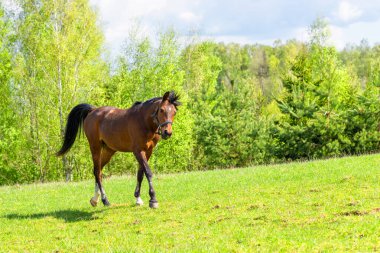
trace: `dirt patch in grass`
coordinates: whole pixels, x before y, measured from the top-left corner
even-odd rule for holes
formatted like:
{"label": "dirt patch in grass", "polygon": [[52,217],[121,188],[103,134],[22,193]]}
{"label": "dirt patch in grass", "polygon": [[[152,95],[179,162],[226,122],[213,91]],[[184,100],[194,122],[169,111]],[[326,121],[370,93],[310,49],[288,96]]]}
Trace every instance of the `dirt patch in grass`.
{"label": "dirt patch in grass", "polygon": [[362,216],[368,214],[368,212],[366,211],[352,210],[354,211],[349,211],[340,213],[339,215],[342,216]]}
{"label": "dirt patch in grass", "polygon": [[374,209],[367,211],[364,210],[364,211],[355,210],[351,211],[343,212],[338,215],[343,216],[362,216],[370,214],[374,214],[380,212],[380,208],[374,208]]}

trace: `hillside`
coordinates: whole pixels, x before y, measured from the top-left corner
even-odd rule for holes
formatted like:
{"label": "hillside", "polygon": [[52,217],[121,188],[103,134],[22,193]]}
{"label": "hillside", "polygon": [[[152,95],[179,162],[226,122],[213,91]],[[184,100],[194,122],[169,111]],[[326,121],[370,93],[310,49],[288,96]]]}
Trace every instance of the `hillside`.
{"label": "hillside", "polygon": [[[93,193],[93,180],[75,183],[56,183],[0,187],[0,208],[0,252],[115,252],[138,251],[148,252],[157,251],[195,251],[199,252],[220,251],[225,252],[238,251],[299,251],[303,252],[318,251],[377,251],[380,247],[380,154],[364,156],[248,168],[162,175],[155,176],[154,182],[160,207],[154,211],[147,206],[135,207],[133,193],[136,179],[131,177],[111,178],[104,182],[112,206],[108,208],[100,206],[93,208],[89,205],[89,200]],[[147,184],[144,178],[142,193],[142,198],[148,203]]]}

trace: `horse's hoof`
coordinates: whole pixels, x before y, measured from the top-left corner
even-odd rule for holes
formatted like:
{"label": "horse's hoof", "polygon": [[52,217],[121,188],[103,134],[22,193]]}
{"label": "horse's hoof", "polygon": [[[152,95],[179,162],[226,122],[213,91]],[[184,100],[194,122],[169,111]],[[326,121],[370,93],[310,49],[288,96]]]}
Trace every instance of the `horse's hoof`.
{"label": "horse's hoof", "polygon": [[139,196],[137,199],[136,197],[136,205],[139,206],[143,205],[144,202],[143,201]]}
{"label": "horse's hoof", "polygon": [[92,198],[90,200],[90,204],[94,207],[96,207],[98,202],[96,201]]}
{"label": "horse's hoof", "polygon": [[103,202],[104,206],[110,206],[110,203],[107,198],[103,199],[102,200],[102,204]]}
{"label": "horse's hoof", "polygon": [[149,202],[149,207],[153,209],[159,208],[158,207],[158,202]]}

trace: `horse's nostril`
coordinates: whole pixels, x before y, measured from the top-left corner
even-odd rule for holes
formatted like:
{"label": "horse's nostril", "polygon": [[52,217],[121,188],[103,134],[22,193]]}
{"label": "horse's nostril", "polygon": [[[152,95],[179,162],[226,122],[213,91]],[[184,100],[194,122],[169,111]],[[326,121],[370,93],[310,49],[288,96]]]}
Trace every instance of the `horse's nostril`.
{"label": "horse's nostril", "polygon": [[166,129],[164,132],[165,135],[170,137],[172,134],[172,133],[167,131]]}

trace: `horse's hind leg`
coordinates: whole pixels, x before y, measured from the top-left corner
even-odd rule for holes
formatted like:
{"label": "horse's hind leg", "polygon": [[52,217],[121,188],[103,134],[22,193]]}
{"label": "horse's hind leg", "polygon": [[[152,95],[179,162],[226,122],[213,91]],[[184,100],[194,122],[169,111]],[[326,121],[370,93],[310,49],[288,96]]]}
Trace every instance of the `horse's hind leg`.
{"label": "horse's hind leg", "polygon": [[96,206],[98,202],[99,198],[100,195],[102,200],[102,201],[105,206],[109,206],[110,204],[107,198],[102,182],[102,168],[108,163],[115,152],[107,147],[102,147],[99,152],[98,149],[90,149],[92,150],[94,166],[95,186],[95,190],[94,197],[90,199],[90,202],[92,206]]}
{"label": "horse's hind leg", "polygon": [[[92,156],[93,160],[93,164],[94,166],[93,171],[95,178],[95,190],[94,197],[90,199],[90,202],[93,207],[97,206],[98,201],[101,194],[101,190],[100,191],[101,185],[101,181],[100,176],[101,178],[100,162],[100,157],[101,149],[100,147],[98,148],[91,147]],[[104,189],[102,189],[103,193],[104,191]]]}

